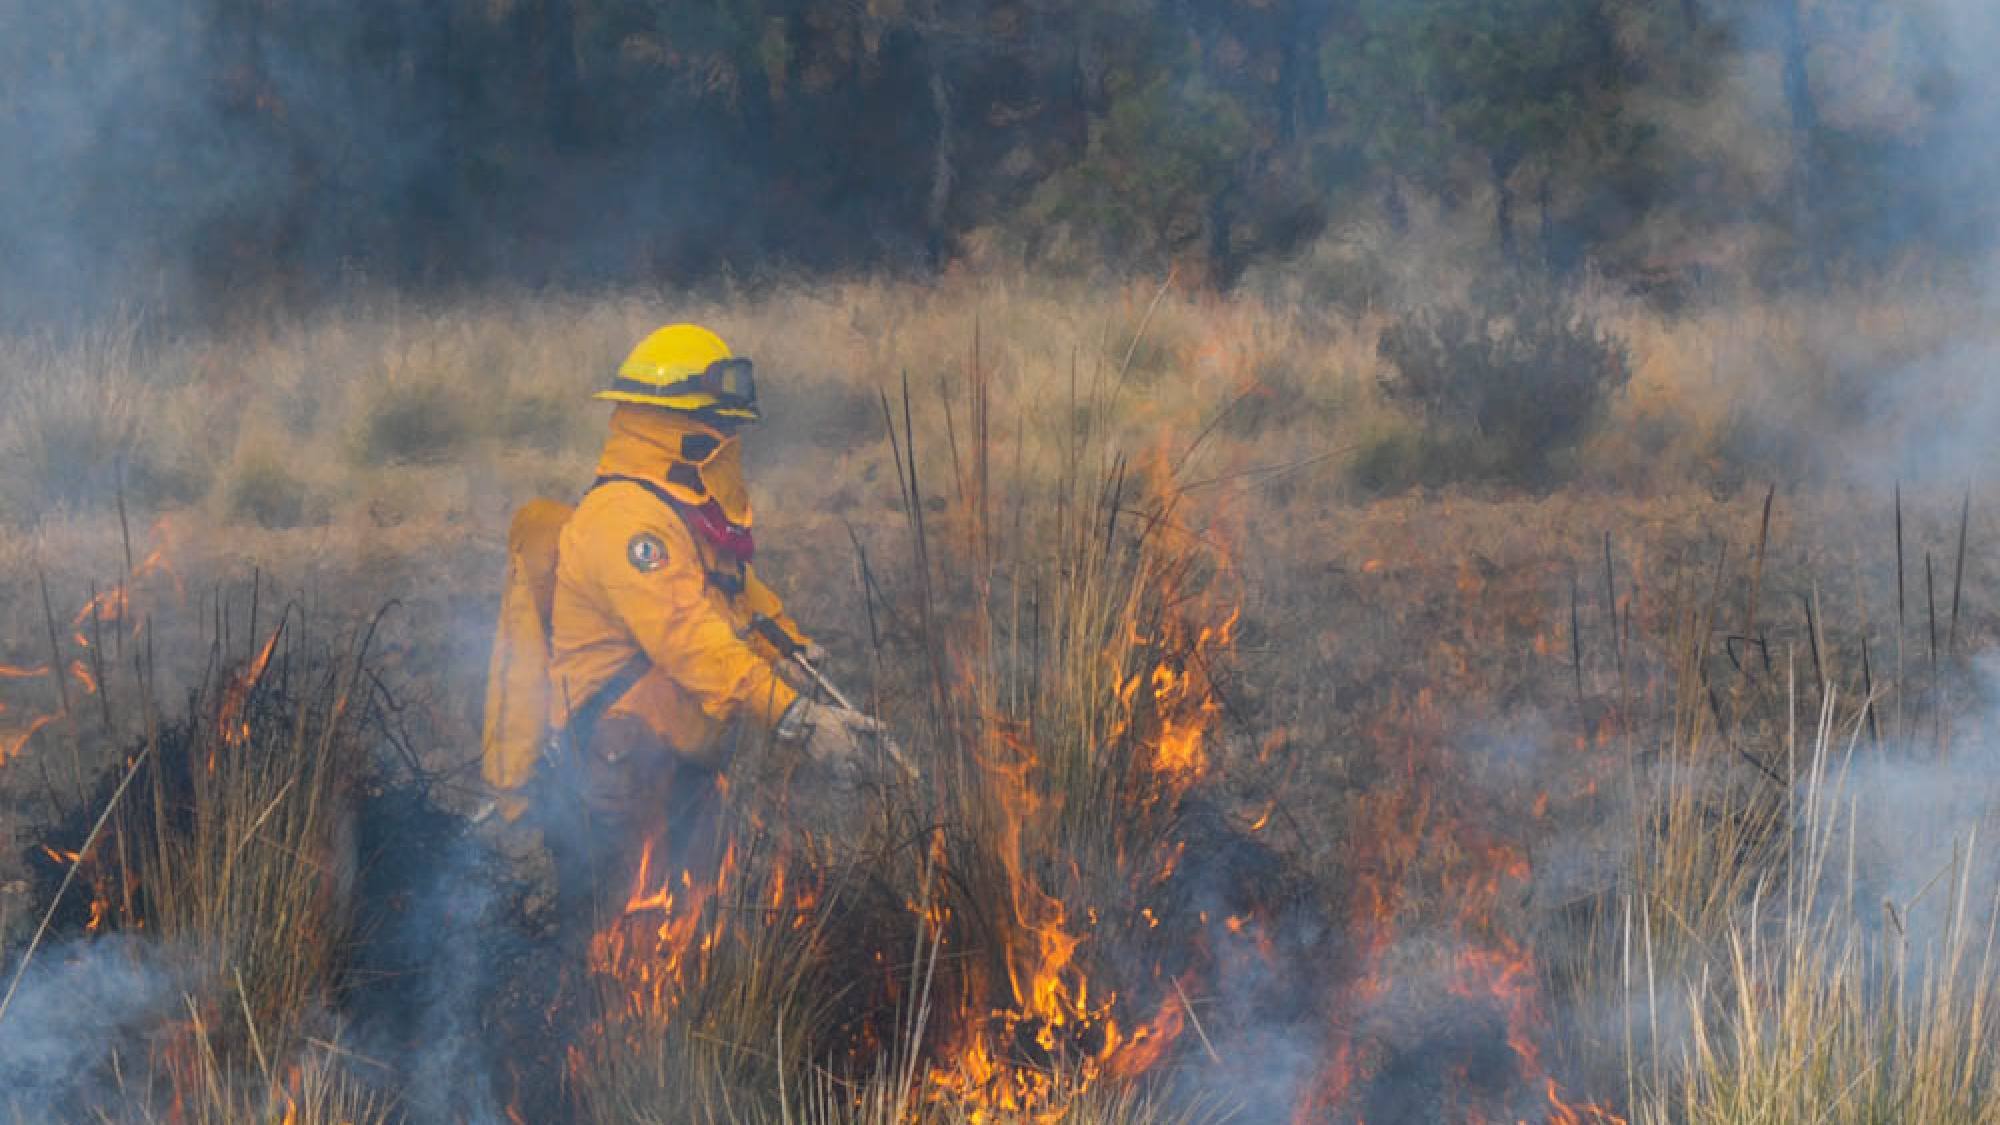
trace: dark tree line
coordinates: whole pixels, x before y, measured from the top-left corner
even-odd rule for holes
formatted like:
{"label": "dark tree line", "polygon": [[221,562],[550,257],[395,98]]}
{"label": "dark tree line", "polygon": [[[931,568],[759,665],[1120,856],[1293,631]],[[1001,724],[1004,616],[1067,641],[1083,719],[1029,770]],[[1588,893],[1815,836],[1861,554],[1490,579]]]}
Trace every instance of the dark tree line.
{"label": "dark tree line", "polygon": [[411,285],[701,279],[782,269],[934,268],[977,240],[1038,260],[1180,270],[1220,285],[1360,214],[1396,226],[1418,197],[1484,222],[1497,260],[1568,269],[1588,260],[1613,273],[1684,269],[1690,240],[1750,229],[1774,236],[1766,267],[1779,280],[1984,242],[1988,161],[1963,150],[1992,123],[1980,82],[1955,64],[1953,5],[1835,0],[922,0],[78,0],[0,0],[0,252],[16,309],[159,285],[229,296],[355,277]]}

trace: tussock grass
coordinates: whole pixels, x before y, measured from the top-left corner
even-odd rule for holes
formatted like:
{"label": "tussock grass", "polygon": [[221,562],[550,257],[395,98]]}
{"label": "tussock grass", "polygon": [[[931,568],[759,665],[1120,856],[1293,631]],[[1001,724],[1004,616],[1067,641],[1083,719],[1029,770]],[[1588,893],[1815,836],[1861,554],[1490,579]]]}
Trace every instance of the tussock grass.
{"label": "tussock grass", "polygon": [[254,446],[242,450],[228,473],[226,502],[228,515],[234,521],[248,521],[272,529],[295,528],[317,520],[320,502],[299,467],[277,449],[264,446]]}
{"label": "tussock grass", "polygon": [[366,407],[357,441],[356,460],[370,465],[449,462],[458,459],[473,432],[472,401],[462,390],[439,381],[393,381],[381,388]]}
{"label": "tussock grass", "polygon": [[[1994,995],[2000,896],[1976,826],[1970,826],[1930,881],[1871,897],[1866,870],[1874,858],[1857,852],[1862,803],[1869,799],[1851,770],[1861,746],[1861,724],[1828,702],[1795,764],[1785,834],[1766,863],[1703,864],[1719,847],[1679,838],[1685,866],[1722,866],[1724,883],[1639,908],[1644,948],[1628,951],[1627,979],[1646,981],[1646,999],[1627,1014],[1651,1043],[1634,1061],[1635,1120],[1733,1125],[1756,1121],[1819,1120],[1840,1123],[1899,1121],[1983,1123],[2000,1120],[1999,1014]],[[1697,801],[1679,780],[1664,787],[1671,804],[1684,807]]]}
{"label": "tussock grass", "polygon": [[[59,934],[89,943],[87,935],[118,934],[137,939],[100,955],[132,959],[129,972],[173,999],[149,1011],[136,994],[122,1004],[141,1004],[86,1053],[87,1065],[57,1078],[62,1088],[29,1091],[30,1103],[0,1106],[26,1121],[48,1114],[109,1121],[242,1122],[368,1122],[389,1120],[393,1101],[342,1048],[334,1006],[352,933],[350,909],[354,864],[350,795],[367,759],[357,736],[369,705],[364,665],[355,655],[339,656],[300,635],[290,617],[249,652],[227,652],[218,638],[208,674],[180,719],[161,718],[144,699],[153,690],[146,662],[118,697],[143,710],[144,737],[84,811],[103,820],[50,833],[51,857],[74,852],[77,878],[60,884],[51,897]],[[32,946],[8,970],[14,983],[34,967]]]}
{"label": "tussock grass", "polygon": [[[1716,675],[1719,601],[1683,615],[1670,647],[1677,692],[1655,747],[1631,766],[1631,857],[1616,901],[1602,903],[1580,945],[1551,949],[1559,969],[1581,980],[1572,1003],[1593,1025],[1580,1039],[1600,1071],[1624,1070],[1630,1119],[1651,1124],[1739,1125],[1774,1121],[1982,1123],[2000,1121],[2000,1015],[1993,989],[2000,973],[2000,878],[1982,846],[2000,819],[2000,792],[1977,765],[1955,770],[1930,746],[1877,743],[1870,712],[1894,688],[1878,679],[1876,697],[1813,682],[1793,654],[1757,684]],[[1985,764],[1986,747],[1958,751]]]}

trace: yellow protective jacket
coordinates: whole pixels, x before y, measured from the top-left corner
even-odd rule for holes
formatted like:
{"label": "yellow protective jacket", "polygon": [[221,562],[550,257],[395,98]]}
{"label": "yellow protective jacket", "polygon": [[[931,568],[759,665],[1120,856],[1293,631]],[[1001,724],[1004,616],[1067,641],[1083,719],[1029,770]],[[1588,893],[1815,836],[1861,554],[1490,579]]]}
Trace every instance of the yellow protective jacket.
{"label": "yellow protective jacket", "polygon": [[[604,482],[590,491],[561,529],[550,619],[550,709],[553,726],[562,727],[605,686],[642,658],[649,667],[642,677],[614,701],[604,701],[603,714],[636,716],[676,753],[713,763],[724,731],[739,717],[772,728],[797,696],[774,672],[775,651],[748,633],[753,615],[769,616],[802,644],[805,639],[751,566],[726,560],[689,529],[679,513],[653,490],[685,492],[685,484],[669,490],[666,478],[686,433],[702,423],[661,410],[620,406],[598,469],[600,477],[636,477],[654,488],[626,481]],[[750,515],[734,450],[701,469],[708,491],[729,501],[731,519],[747,527]]]}

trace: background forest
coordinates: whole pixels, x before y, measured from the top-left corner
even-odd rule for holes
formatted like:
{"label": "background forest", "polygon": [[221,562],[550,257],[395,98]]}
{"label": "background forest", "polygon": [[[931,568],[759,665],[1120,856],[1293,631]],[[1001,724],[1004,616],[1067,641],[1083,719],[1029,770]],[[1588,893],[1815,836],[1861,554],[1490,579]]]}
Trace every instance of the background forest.
{"label": "background forest", "polygon": [[[86,0],[57,6],[10,0],[0,6],[0,150],[11,154],[0,188],[4,305],[14,317],[75,310],[82,298],[235,306],[249,289],[292,300],[355,281],[430,286],[491,282],[684,284],[723,274],[754,279],[783,267],[915,270],[997,253],[1051,268],[1180,269],[1182,277],[1230,287],[1261,265],[1370,231],[1386,246],[1433,214],[1448,222],[1454,259],[1584,269],[1678,300],[1704,284],[1800,285],[1912,265],[1949,269],[1983,250],[1994,219],[1985,137],[1994,114],[1976,57],[1991,20],[1972,5],[1868,0],[1008,0],[441,0]],[[1392,295],[1366,261],[1340,260],[1322,295],[1357,303]]]}

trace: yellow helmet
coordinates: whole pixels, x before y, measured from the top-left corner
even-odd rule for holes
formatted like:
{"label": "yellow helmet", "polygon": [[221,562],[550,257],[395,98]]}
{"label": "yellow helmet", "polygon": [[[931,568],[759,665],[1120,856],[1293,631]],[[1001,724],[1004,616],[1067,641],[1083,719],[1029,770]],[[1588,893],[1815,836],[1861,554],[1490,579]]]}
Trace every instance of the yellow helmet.
{"label": "yellow helmet", "polygon": [[750,359],[733,355],[725,342],[712,331],[694,324],[674,324],[655,330],[636,346],[621,365],[612,387],[595,395],[596,399],[662,408],[710,419],[753,422],[760,418]]}

